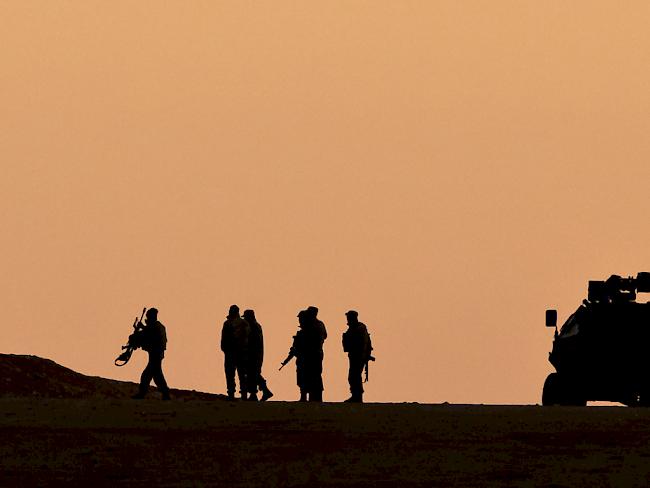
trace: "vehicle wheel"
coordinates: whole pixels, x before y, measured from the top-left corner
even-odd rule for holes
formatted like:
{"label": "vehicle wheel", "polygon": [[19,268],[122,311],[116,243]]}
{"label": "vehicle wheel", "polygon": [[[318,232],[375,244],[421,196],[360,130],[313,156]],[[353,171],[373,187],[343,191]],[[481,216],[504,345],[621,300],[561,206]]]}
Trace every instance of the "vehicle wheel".
{"label": "vehicle wheel", "polygon": [[559,404],[562,393],[561,390],[561,379],[557,373],[549,374],[544,383],[542,394],[542,406],[550,406]]}
{"label": "vehicle wheel", "polygon": [[557,373],[551,373],[545,381],[542,394],[542,405],[547,406],[555,405],[570,406],[586,406],[587,402],[584,398],[584,395],[569,381],[565,377],[561,376]]}
{"label": "vehicle wheel", "polygon": [[571,397],[567,397],[562,405],[573,406],[578,406],[585,407],[587,404],[587,400],[586,400],[579,395],[572,394],[574,395]]}

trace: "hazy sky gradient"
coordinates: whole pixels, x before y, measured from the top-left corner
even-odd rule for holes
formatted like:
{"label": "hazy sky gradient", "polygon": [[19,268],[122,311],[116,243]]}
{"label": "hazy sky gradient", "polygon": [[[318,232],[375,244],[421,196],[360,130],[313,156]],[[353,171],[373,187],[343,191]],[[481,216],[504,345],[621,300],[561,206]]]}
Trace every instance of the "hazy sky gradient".
{"label": "hazy sky gradient", "polygon": [[266,337],[265,373],[278,399],[297,399],[293,365],[277,373],[297,326],[296,313],[310,304],[318,305],[330,335],[325,347],[325,400],[347,398],[346,359],[340,344],[347,310],[355,307],[371,332],[377,358],[366,393],[369,401],[539,403],[553,332],[544,328],[544,309],[557,306],[561,321],[585,298],[587,280],[650,270],[650,230],[643,219],[650,202],[650,2],[468,1],[443,2],[35,2],[9,1],[0,3],[0,206],[3,234],[0,291],[3,315],[0,351],[46,356],[84,373],[136,380],[146,359],[141,352],[125,369],[111,365],[142,306],[157,306],[170,339],[165,367],[170,386],[224,392],[225,384],[218,338],[229,304],[256,309]]}

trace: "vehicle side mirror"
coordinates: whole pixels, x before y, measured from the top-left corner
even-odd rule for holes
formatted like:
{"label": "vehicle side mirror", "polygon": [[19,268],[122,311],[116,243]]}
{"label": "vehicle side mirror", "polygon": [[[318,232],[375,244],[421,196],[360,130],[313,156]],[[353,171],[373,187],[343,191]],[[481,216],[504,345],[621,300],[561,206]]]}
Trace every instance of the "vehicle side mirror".
{"label": "vehicle side mirror", "polygon": [[548,309],[550,310],[546,310],[546,327],[556,327],[557,321],[557,311],[553,309]]}

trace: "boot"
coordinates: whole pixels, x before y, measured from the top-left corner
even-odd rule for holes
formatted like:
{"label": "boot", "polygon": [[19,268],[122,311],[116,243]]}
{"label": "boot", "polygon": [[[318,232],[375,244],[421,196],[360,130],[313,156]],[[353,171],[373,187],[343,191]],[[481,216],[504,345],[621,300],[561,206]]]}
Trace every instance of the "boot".
{"label": "boot", "polygon": [[234,392],[228,392],[228,400],[233,401],[235,400],[235,396]]}
{"label": "boot", "polygon": [[252,401],[257,402],[258,400],[257,393],[252,393],[248,396],[247,401]]}
{"label": "boot", "polygon": [[273,395],[273,394],[266,386],[263,390],[262,394],[261,401],[265,401],[274,396]]}
{"label": "boot", "polygon": [[352,396],[344,401],[344,402],[349,403],[363,403],[362,394],[352,394]]}
{"label": "boot", "polygon": [[308,402],[307,395],[306,391],[301,391],[300,400],[298,401],[303,402]]}

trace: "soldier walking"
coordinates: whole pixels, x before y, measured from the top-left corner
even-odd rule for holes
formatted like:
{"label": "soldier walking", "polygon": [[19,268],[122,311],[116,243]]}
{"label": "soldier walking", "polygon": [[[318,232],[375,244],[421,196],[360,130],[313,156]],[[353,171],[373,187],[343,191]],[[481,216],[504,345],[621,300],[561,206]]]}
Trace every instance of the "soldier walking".
{"label": "soldier walking", "polygon": [[375,359],[371,356],[372,348],[370,337],[366,325],[358,320],[358,312],[351,310],[346,313],[348,329],[343,334],[342,340],[344,352],[348,352],[349,366],[348,380],[350,387],[351,397],[345,402],[363,402],[363,384],[362,375],[365,367],[367,375],[367,362]]}
{"label": "soldier walking", "polygon": [[144,350],[148,352],[149,359],[147,365],[142,373],[138,393],[131,398],[137,399],[143,399],[146,395],[152,379],[162,394],[162,400],[170,400],[169,389],[163,374],[162,367],[162,362],[166,348],[167,339],[165,326],[157,320],[158,310],[155,308],[151,308],[146,311],[145,323],[141,328],[141,333],[139,346]]}
{"label": "soldier walking", "polygon": [[239,316],[239,307],[235,305],[230,306],[227,318],[223,325],[221,337],[221,349],[224,353],[224,365],[226,380],[228,398],[232,400],[235,396],[236,385],[235,378],[235,374],[237,373],[240,388],[241,398],[245,400],[247,393],[247,375],[248,347],[250,332],[250,325],[243,319]]}
{"label": "soldier walking", "polygon": [[244,311],[243,317],[250,327],[250,332],[248,344],[248,364],[247,366],[248,386],[247,390],[249,395],[247,399],[250,401],[258,401],[257,395],[258,387],[262,394],[261,401],[265,401],[273,396],[273,393],[268,389],[266,379],[261,375],[264,352],[263,333],[261,325],[257,322],[254,311],[249,309]]}

